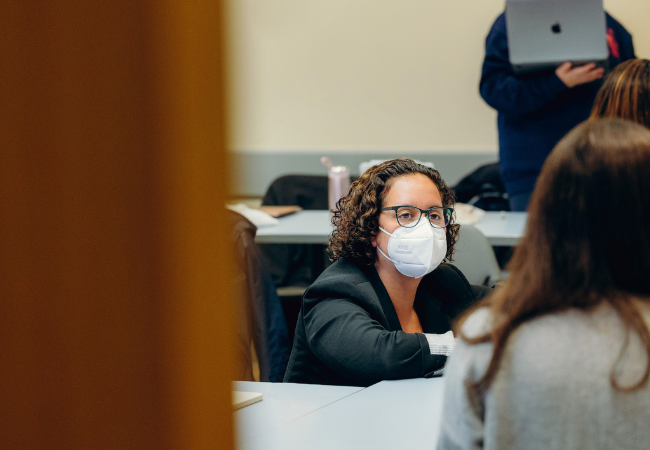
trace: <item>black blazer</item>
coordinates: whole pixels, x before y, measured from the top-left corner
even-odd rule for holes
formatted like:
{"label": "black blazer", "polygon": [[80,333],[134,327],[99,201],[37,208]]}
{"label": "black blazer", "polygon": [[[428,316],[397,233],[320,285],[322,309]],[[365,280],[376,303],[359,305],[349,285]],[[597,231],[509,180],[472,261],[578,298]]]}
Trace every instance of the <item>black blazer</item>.
{"label": "black blazer", "polygon": [[[284,382],[360,386],[368,386],[383,380],[421,377],[444,366],[447,356],[430,355],[428,342],[423,334],[403,332],[391,300],[373,265],[358,265],[343,257],[327,268],[304,294],[295,334],[293,346]],[[451,321],[478,299],[489,293],[490,289],[471,285],[457,268],[449,264],[444,264],[423,278],[418,288],[414,306],[425,333],[442,334],[451,329]]]}

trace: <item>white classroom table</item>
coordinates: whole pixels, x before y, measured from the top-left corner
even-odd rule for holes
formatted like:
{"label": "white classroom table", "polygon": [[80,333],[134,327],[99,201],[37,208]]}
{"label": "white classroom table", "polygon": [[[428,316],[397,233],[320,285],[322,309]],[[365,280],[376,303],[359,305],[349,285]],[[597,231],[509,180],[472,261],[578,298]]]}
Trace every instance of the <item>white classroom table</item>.
{"label": "white classroom table", "polygon": [[[249,436],[256,423],[245,418],[239,422],[238,436],[248,436],[244,439],[239,439],[239,450],[301,450],[342,449],[377,450],[407,448],[417,449],[434,448],[437,441],[442,413],[444,378],[383,381],[366,389],[362,389],[303,415],[296,419],[273,427],[267,427],[264,432]],[[243,408],[244,412],[260,404],[264,401]],[[289,385],[291,390],[300,385]]]}
{"label": "white classroom table", "polygon": [[[333,229],[330,219],[330,212],[325,210],[309,211],[304,210],[279,219],[279,225],[267,226],[258,228],[255,239],[257,243],[308,244],[326,244]],[[474,226],[482,232],[493,246],[515,246],[524,233],[527,216],[526,212],[487,212]]]}
{"label": "white classroom table", "polygon": [[290,422],[359,391],[363,389],[359,387],[311,385],[305,384],[292,384],[260,382],[244,382],[238,381],[233,383],[233,390],[248,392],[258,392],[263,394],[263,399],[256,403],[239,409],[234,412],[235,427],[238,445],[237,449],[246,448],[246,442],[258,436],[267,434]]}

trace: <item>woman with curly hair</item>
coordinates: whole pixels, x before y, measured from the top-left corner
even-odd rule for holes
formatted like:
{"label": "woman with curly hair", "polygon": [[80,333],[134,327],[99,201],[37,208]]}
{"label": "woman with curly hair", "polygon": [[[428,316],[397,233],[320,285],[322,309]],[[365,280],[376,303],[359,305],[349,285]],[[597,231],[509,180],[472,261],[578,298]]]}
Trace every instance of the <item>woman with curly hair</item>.
{"label": "woman with curly hair", "polygon": [[650,130],[634,122],[613,118],[589,120],[574,129],[558,143],[545,163],[531,199],[526,233],[509,264],[511,274],[504,286],[477,307],[460,325],[459,341],[446,368],[444,411],[438,449],[647,449],[650,438],[650,228]]}
{"label": "woman with curly hair", "polygon": [[290,359],[284,381],[298,383],[367,386],[383,380],[421,377],[434,373],[443,367],[454,343],[450,322],[475,301],[487,293],[488,289],[470,285],[458,269],[442,262],[451,259],[459,228],[453,221],[454,193],[446,185],[437,171],[405,158],[388,161],[369,169],[351,186],[349,194],[341,199],[332,219],[335,229],[330,239],[329,250],[334,261],[304,294]]}
{"label": "woman with curly hair", "polygon": [[602,117],[616,117],[639,123],[650,128],[650,60],[644,59],[631,59],[619,65],[607,75],[598,93],[593,106],[590,118],[594,119]]}

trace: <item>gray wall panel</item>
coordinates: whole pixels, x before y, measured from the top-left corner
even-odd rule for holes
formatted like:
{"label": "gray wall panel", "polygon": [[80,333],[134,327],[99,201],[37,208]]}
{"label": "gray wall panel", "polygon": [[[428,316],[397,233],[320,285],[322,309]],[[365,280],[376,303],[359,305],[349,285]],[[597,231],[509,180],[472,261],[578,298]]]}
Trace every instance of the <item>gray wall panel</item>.
{"label": "gray wall panel", "polygon": [[234,173],[232,194],[236,197],[256,197],[263,196],[270,183],[276,178],[282,175],[293,174],[310,174],[327,175],[327,170],[320,162],[320,157],[327,154],[335,165],[345,165],[349,167],[352,175],[359,175],[359,164],[370,159],[387,159],[406,156],[422,161],[431,161],[449,185],[453,185],[464,176],[481,165],[497,161],[499,156],[495,153],[477,152],[446,152],[407,154],[400,154],[396,152],[384,153],[351,152],[347,153],[324,152],[320,153],[307,152],[303,153],[295,152],[268,152],[240,151],[231,153]]}

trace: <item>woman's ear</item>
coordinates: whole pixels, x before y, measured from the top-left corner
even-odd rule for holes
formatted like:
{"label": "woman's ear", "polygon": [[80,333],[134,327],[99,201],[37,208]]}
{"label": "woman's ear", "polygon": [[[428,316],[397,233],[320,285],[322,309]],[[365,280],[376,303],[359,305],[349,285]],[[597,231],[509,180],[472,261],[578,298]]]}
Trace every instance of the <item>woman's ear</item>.
{"label": "woman's ear", "polygon": [[376,248],[377,246],[377,236],[376,234],[371,237],[371,242],[372,246]]}

